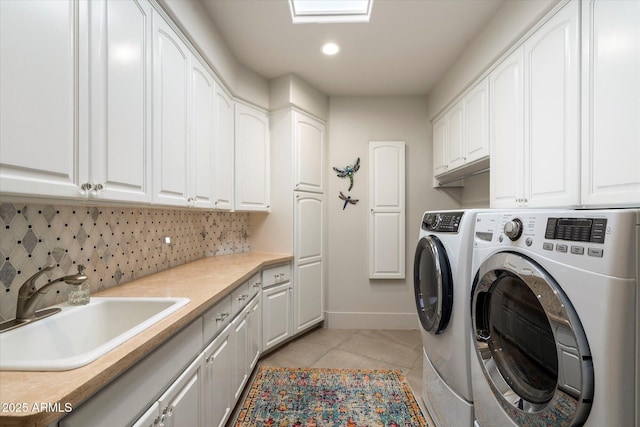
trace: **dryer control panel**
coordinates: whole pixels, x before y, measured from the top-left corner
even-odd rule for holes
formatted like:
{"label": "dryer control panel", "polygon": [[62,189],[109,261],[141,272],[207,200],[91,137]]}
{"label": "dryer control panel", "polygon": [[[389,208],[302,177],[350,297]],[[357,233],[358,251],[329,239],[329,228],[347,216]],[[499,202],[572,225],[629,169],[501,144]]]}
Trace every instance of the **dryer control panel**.
{"label": "dryer control panel", "polygon": [[422,222],[422,229],[425,230],[437,232],[446,232],[457,233],[459,229],[461,220],[465,212],[429,212],[424,214]]}

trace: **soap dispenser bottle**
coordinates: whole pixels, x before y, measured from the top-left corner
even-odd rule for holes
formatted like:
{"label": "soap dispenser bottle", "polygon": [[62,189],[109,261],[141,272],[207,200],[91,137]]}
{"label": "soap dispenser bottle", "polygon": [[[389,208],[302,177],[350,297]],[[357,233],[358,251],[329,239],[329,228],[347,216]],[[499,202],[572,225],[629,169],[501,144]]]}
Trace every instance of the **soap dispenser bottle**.
{"label": "soap dispenser bottle", "polygon": [[87,277],[83,272],[85,268],[83,265],[78,265],[77,283],[66,281],[69,283],[70,287],[67,301],[69,305],[87,305],[90,301],[90,287],[88,282]]}

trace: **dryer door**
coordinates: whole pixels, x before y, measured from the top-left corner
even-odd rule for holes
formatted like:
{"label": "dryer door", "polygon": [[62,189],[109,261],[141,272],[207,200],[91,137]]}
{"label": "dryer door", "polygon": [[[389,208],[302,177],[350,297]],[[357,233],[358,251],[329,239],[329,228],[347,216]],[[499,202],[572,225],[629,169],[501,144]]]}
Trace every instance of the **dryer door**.
{"label": "dryer door", "polygon": [[571,303],[555,280],[536,262],[521,254],[503,252],[492,255],[480,267],[474,283],[471,306],[475,348],[484,376],[497,400],[508,415],[519,425],[544,425],[552,420],[555,425],[581,425],[588,416],[591,407],[594,383],[591,356],[586,337],[578,317]]}
{"label": "dryer door", "polygon": [[453,287],[451,269],[445,248],[439,239],[435,236],[424,236],[418,243],[416,250],[414,262],[414,290],[417,309],[422,327],[429,333],[438,334],[444,331],[450,319],[453,303]]}

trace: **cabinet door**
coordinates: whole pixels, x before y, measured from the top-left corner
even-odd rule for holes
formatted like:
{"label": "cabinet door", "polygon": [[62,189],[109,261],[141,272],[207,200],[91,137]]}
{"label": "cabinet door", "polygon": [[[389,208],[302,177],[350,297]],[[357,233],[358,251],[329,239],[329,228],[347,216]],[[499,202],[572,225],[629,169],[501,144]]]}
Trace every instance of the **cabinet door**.
{"label": "cabinet door", "polygon": [[295,332],[299,332],[324,320],[324,285],[323,263],[322,258],[308,263],[297,265],[296,274],[296,285],[294,294],[295,302]]}
{"label": "cabinet door", "polygon": [[154,403],[131,427],[158,427],[160,423],[160,405],[158,402],[154,402]]}
{"label": "cabinet door", "polygon": [[448,171],[459,167],[465,164],[463,145],[464,139],[464,126],[463,103],[459,101],[447,114],[447,145],[445,150],[446,156],[447,169]]}
{"label": "cabinet door", "polygon": [[233,369],[231,385],[233,394],[232,396],[234,403],[241,397],[244,386],[248,378],[249,352],[248,353],[249,333],[249,328],[247,320],[247,312],[243,311],[232,323],[231,337],[233,348]]}
{"label": "cabinet door", "polygon": [[215,134],[214,143],[214,177],[215,207],[222,210],[232,210],[234,207],[233,197],[234,189],[234,105],[232,100],[219,85],[216,85],[215,102],[215,111],[214,130]]}
{"label": "cabinet door", "polygon": [[153,156],[154,170],[154,202],[171,205],[186,206],[188,196],[188,118],[188,97],[190,52],[180,38],[158,13],[153,14],[154,39],[154,62],[155,66],[154,79],[154,152]]}
{"label": "cabinet door", "polygon": [[159,399],[160,408],[161,424],[164,420],[164,425],[168,427],[193,426],[195,427],[204,425],[204,405],[202,384],[203,382],[203,367],[201,358],[197,358],[180,376]]}
{"label": "cabinet door", "polygon": [[232,326],[228,326],[204,351],[204,357],[206,369],[206,378],[204,382],[205,408],[205,425],[213,427],[223,427],[231,414],[232,404],[231,376],[233,363],[232,347],[230,341],[230,336],[229,332]]}
{"label": "cabinet door", "polygon": [[447,125],[446,116],[444,116],[433,122],[433,172],[434,176],[441,175],[447,171],[447,160],[446,156],[447,136]]}
{"label": "cabinet door", "polygon": [[580,74],[578,40],[579,3],[573,0],[564,7],[530,37],[524,44],[525,93],[524,98],[525,126],[524,151],[524,207],[569,207],[578,205],[580,196],[580,141],[579,137],[580,117],[579,104]]}
{"label": "cabinet door", "polygon": [[262,320],[263,332],[263,350],[265,351],[290,337],[292,333],[291,304],[291,286],[289,282],[263,290],[262,296],[263,306],[263,316]]}
{"label": "cabinet door", "polygon": [[485,78],[472,89],[463,99],[464,111],[464,163],[470,163],[489,156],[489,89],[488,78]]}
{"label": "cabinet door", "polygon": [[259,293],[247,307],[248,339],[249,375],[256,365],[261,353],[261,297]]}
{"label": "cabinet door", "polygon": [[490,92],[490,143],[491,159],[490,182],[491,208],[512,207],[517,207],[522,196],[523,168],[524,164],[523,155],[524,126],[523,97],[523,49],[519,48],[497,66],[489,76]]}
{"label": "cabinet door", "polygon": [[79,78],[78,71],[84,69],[79,42],[87,37],[80,33],[78,17],[83,15],[79,10],[82,4],[76,0],[56,1],[38,1],[0,1],[0,189],[1,193],[26,194],[77,198],[81,195],[79,184],[88,167],[86,160],[87,150],[87,139],[79,133],[78,99],[85,95],[82,84],[77,84]]}
{"label": "cabinet door", "polygon": [[582,204],[591,207],[605,206],[622,207],[640,205],[640,80],[640,1],[591,0],[583,3],[582,27],[583,59],[582,91],[583,95],[582,160]]}
{"label": "cabinet door", "polygon": [[320,122],[298,112],[293,112],[294,126],[294,189],[296,190],[323,193],[324,189],[323,183],[324,159],[324,150],[325,126]]}
{"label": "cabinet door", "polygon": [[235,210],[250,211],[269,211],[269,190],[270,186],[269,167],[269,127],[267,115],[263,112],[242,104],[236,104],[235,110]]}
{"label": "cabinet door", "polygon": [[369,267],[369,279],[403,279],[405,274],[405,142],[369,142],[370,174],[370,216],[369,249],[370,254]]}
{"label": "cabinet door", "polygon": [[90,174],[89,181],[92,185],[90,195],[104,199],[137,202],[151,202],[151,97],[152,55],[151,49],[152,19],[152,6],[145,0],[126,0],[122,1],[93,1],[88,3],[91,13],[90,44],[90,135],[91,146],[90,155]]}
{"label": "cabinet door", "polygon": [[324,196],[319,194],[296,192],[294,210],[294,248],[295,270],[294,280],[295,322],[295,333],[304,329],[324,319],[324,285],[323,265],[324,245]]}
{"label": "cabinet door", "polygon": [[191,166],[189,176],[191,180],[190,188],[191,206],[210,209],[214,207],[214,130],[214,110],[216,94],[216,85],[213,77],[205,66],[196,58],[192,56],[190,69],[191,79],[191,108],[190,113],[191,121],[190,125],[191,137]]}

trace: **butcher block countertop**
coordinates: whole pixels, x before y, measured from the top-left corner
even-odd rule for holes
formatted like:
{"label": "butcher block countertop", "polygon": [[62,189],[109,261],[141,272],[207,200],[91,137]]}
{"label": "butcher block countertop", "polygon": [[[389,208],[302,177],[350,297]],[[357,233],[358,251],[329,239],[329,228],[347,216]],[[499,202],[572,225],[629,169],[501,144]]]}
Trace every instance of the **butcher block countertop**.
{"label": "butcher block countertop", "polygon": [[255,252],[205,258],[138,279],[94,294],[98,297],[185,297],[190,299],[189,303],[93,362],[80,368],[67,371],[50,372],[0,371],[0,426],[45,426],[63,417],[106,385],[154,350],[253,275],[265,267],[293,260],[292,255]]}

